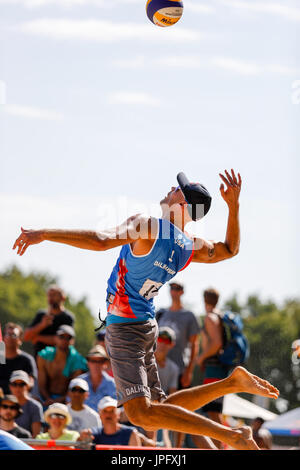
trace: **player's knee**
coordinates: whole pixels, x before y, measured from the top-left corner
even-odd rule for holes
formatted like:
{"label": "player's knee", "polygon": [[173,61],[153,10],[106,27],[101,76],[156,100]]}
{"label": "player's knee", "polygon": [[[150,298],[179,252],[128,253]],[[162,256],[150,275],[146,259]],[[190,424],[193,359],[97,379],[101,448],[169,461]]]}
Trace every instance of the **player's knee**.
{"label": "player's knee", "polygon": [[154,425],[151,419],[151,405],[150,401],[145,398],[141,399],[137,398],[131,400],[123,405],[127,416],[129,420],[133,425],[141,427],[146,430],[152,431],[158,429]]}

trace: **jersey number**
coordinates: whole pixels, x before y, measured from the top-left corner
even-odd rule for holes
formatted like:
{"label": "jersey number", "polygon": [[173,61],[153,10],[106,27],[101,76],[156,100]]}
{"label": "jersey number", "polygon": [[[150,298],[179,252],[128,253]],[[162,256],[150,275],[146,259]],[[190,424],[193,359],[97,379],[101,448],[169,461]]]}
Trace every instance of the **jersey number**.
{"label": "jersey number", "polygon": [[154,281],[150,279],[147,279],[144,283],[142,287],[139,292],[139,294],[147,300],[148,300],[158,295],[159,288],[163,285],[162,283]]}

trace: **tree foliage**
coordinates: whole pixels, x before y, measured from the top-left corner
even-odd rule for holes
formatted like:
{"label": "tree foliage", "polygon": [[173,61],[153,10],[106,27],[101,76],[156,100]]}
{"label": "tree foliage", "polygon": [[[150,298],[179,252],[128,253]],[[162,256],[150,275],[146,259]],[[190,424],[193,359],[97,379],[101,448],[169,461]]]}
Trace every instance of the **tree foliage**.
{"label": "tree foliage", "polygon": [[232,310],[241,314],[244,322],[244,331],[249,341],[250,347],[250,356],[246,367],[253,373],[268,380],[280,390],[280,399],[277,404],[276,401],[271,400],[271,407],[275,412],[282,411],[278,408],[278,404],[285,402],[289,409],[299,406],[300,396],[300,365],[293,365],[291,358],[292,353],[291,346],[294,340],[300,338],[300,299],[287,299],[280,308],[272,301],[262,302],[257,295],[253,295],[249,296],[245,303],[241,304],[235,295],[225,303]]}
{"label": "tree foliage", "polygon": [[[36,313],[39,309],[47,307],[46,290],[52,283],[59,284],[59,280],[46,273],[34,272],[25,275],[17,266],[12,266],[0,274],[0,321],[2,328],[6,322],[14,322],[20,324],[24,329],[30,324]],[[76,347],[82,354],[86,354],[92,345],[95,337],[94,330],[94,320],[86,303],[86,298],[75,301],[68,295],[67,300],[65,304],[66,308],[72,312],[75,316]],[[32,345],[29,343],[24,343],[22,349],[32,352]]]}

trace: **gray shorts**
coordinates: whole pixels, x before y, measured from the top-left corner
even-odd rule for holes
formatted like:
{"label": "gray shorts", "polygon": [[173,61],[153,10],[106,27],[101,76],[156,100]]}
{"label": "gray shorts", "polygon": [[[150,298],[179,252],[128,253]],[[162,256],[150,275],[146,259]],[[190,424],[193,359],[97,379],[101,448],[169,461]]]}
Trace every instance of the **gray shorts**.
{"label": "gray shorts", "polygon": [[155,318],[142,323],[130,324],[111,324],[106,328],[105,343],[110,360],[117,391],[118,406],[122,405],[126,402],[137,397],[146,397],[150,399],[160,401],[167,397],[161,387],[154,353],[158,334],[158,327]]}

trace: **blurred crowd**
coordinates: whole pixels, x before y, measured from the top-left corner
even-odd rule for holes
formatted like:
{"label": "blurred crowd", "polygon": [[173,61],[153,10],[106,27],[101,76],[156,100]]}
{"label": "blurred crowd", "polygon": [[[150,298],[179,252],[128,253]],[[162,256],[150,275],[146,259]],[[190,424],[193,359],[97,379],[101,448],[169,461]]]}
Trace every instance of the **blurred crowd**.
{"label": "blurred crowd", "polygon": [[[0,364],[0,429],[22,439],[30,439],[72,441],[89,441],[95,444],[181,447],[185,445],[202,448],[223,448],[222,443],[209,441],[199,436],[185,436],[180,433],[169,433],[165,431],[150,432],[132,425],[128,420],[123,408],[117,406],[116,387],[105,345],[105,330],[100,330],[85,357],[76,350],[75,316],[65,308],[65,294],[59,286],[51,285],[47,292],[47,309],[39,310],[24,331],[20,325],[10,322],[3,326],[3,339],[5,346],[5,364]],[[205,311],[204,320],[201,328],[194,313],[184,308],[182,301],[185,286],[174,282],[169,284],[171,304],[166,308],[157,311],[159,330],[155,355],[162,387],[167,395],[192,385],[195,364],[201,368],[204,384],[223,379],[230,373],[230,368],[218,362],[218,351],[223,347],[224,335],[218,309],[219,293],[214,289],[205,289],[203,296]],[[225,424],[222,412],[223,401],[219,399],[196,411],[216,421]],[[31,356],[22,349],[23,341],[32,343],[34,352]]]}

